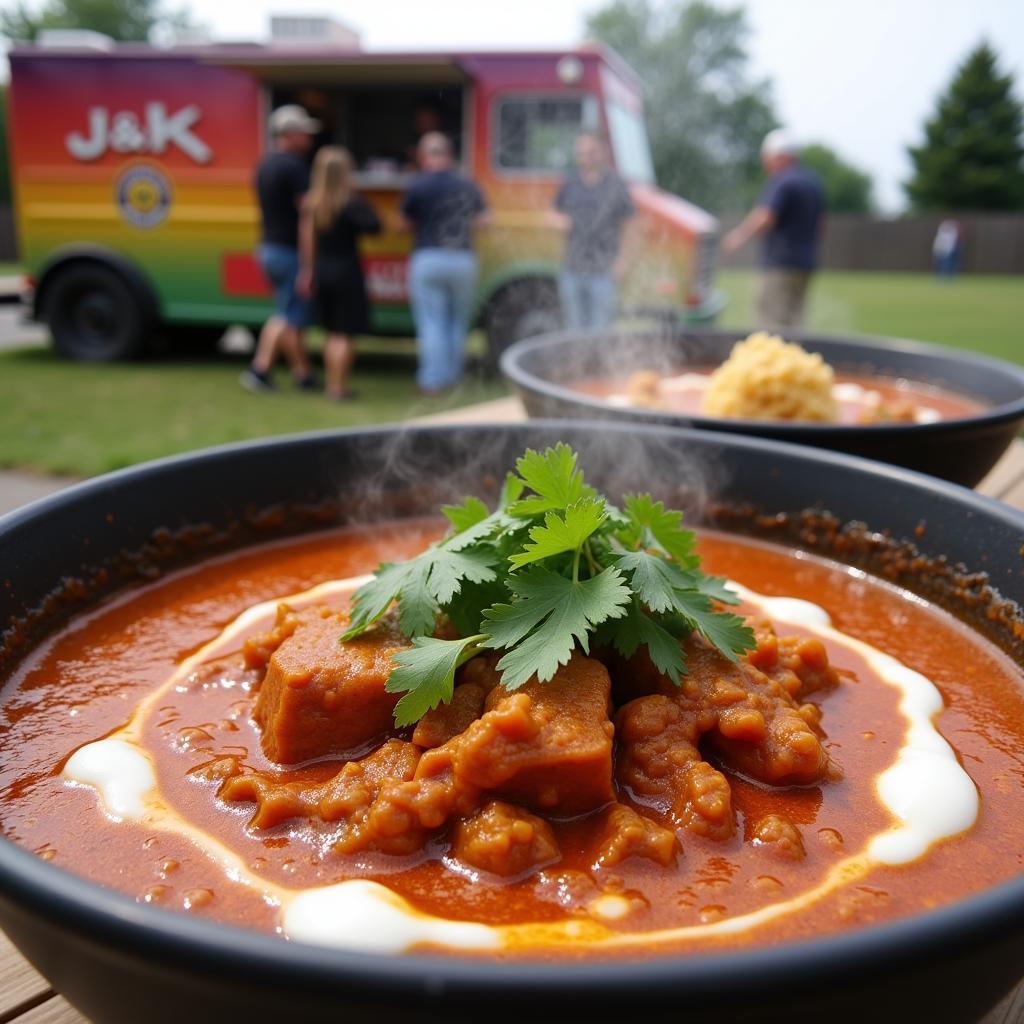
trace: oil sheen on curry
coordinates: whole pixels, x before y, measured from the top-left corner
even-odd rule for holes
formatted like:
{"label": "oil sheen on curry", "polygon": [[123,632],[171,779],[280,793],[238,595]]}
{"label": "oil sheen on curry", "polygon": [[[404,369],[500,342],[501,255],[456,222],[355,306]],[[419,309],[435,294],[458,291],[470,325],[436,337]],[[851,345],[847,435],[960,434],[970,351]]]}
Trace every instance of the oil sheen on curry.
{"label": "oil sheen on curry", "polygon": [[[944,612],[857,571],[791,550],[708,532],[697,538],[702,572],[728,578],[750,638],[742,654],[727,656],[698,630],[674,639],[687,664],[677,686],[640,644],[630,658],[595,633],[543,682],[534,676],[512,690],[502,683],[500,650],[484,650],[457,668],[452,696],[404,727],[394,724],[399,693],[385,688],[397,654],[413,649],[394,606],[347,643],[353,595],[380,563],[400,563],[439,538],[438,522],[423,520],[349,530],[253,549],[193,568],[117,598],[53,636],[8,683],[0,774],[4,834],[52,862],[153,905],[336,947],[399,953],[442,951],[475,956],[601,957],[732,948],[836,932],[937,906],[1019,873],[1024,845],[1024,687],[1011,661]],[[454,624],[439,617],[434,637],[458,637]]]}

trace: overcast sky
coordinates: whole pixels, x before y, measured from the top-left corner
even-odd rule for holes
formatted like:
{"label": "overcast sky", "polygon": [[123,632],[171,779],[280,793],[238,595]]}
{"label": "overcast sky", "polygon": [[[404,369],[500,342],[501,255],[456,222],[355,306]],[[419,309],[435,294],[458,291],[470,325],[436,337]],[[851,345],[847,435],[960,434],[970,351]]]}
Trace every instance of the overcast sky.
{"label": "overcast sky", "polygon": [[[1024,91],[1024,0],[737,0],[747,10],[751,33],[749,47],[755,74],[772,79],[777,111],[800,140],[821,140],[873,173],[877,198],[884,209],[896,210],[904,203],[900,182],[910,174],[904,147],[919,140],[922,124],[964,53],[982,38],[989,38],[1000,54],[1003,68],[1014,71],[1020,96]],[[604,6],[601,0],[407,0],[336,0],[335,4],[304,0],[216,0],[215,4],[190,0],[193,11],[220,38],[267,38],[270,13],[333,14],[361,31],[367,49],[549,47],[571,46],[581,40],[586,13]]]}

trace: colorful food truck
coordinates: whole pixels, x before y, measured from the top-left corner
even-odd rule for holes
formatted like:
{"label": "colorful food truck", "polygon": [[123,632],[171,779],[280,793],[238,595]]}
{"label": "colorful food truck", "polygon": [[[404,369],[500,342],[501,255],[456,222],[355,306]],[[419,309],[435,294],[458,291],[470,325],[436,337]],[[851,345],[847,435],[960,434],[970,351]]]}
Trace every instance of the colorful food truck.
{"label": "colorful food truck", "polygon": [[58,351],[75,359],[102,360],[137,356],[158,334],[216,338],[230,324],[258,325],[269,313],[269,289],[254,258],[260,223],[253,187],[254,168],[267,147],[266,115],[280,103],[299,102],[324,123],[321,141],[347,145],[357,162],[359,187],[378,210],[388,228],[363,249],[375,332],[406,336],[413,330],[405,280],[411,239],[398,226],[397,207],[410,175],[418,125],[429,120],[452,137],[462,168],[483,188],[494,220],[478,237],[481,271],[475,310],[493,356],[518,337],[559,326],[556,281],[564,239],[544,222],[560,180],[570,164],[574,139],[585,128],[606,136],[616,169],[628,181],[637,210],[635,260],[619,294],[624,315],[708,319],[717,311],[713,275],[718,223],[707,213],[656,186],[643,120],[641,80],[613,51],[597,46],[557,52],[389,54],[347,50],[216,45],[168,49],[114,43],[100,49],[20,46],[11,51],[10,125],[17,226],[36,316],[50,326]]}

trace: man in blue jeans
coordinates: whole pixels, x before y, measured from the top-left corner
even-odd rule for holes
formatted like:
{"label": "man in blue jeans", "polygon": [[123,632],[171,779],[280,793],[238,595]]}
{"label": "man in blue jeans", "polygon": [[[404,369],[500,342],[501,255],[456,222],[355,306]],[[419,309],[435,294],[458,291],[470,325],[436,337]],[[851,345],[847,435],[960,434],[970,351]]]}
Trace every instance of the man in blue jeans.
{"label": "man in blue jeans", "polygon": [[414,231],[414,246],[409,268],[409,294],[417,332],[419,363],[417,382],[422,395],[436,396],[457,384],[461,376],[477,273],[477,262],[473,247],[473,229],[487,220],[486,204],[476,184],[453,171],[451,146],[447,138],[439,132],[427,132],[420,141],[416,154],[422,172],[415,176],[402,200],[401,212],[407,226]]}
{"label": "man in blue jeans", "polygon": [[556,196],[548,222],[567,235],[559,289],[561,304],[567,327],[575,329],[599,329],[611,325],[617,301],[617,283],[624,273],[628,257],[622,239],[624,227],[635,212],[626,184],[609,165],[606,144],[598,135],[586,131],[577,138],[575,148],[575,170],[565,179]]}
{"label": "man in blue jeans", "polygon": [[258,257],[264,273],[273,290],[274,312],[262,329],[252,363],[241,377],[242,386],[254,392],[273,391],[274,387],[270,374],[279,352],[284,353],[298,388],[309,391],[317,388],[302,339],[302,332],[309,323],[310,309],[308,300],[298,295],[296,285],[299,267],[298,248],[298,224],[300,203],[309,186],[309,170],[306,158],[322,125],[299,105],[285,105],[275,110],[270,117],[269,125],[274,147],[260,162],[255,178],[262,220],[262,231]]}

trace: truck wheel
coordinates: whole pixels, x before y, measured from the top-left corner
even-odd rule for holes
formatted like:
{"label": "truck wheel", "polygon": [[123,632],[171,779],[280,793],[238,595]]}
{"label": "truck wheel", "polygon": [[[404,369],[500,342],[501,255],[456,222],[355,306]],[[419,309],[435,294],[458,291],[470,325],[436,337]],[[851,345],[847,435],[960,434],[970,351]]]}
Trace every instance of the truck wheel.
{"label": "truck wheel", "polygon": [[146,342],[151,321],[141,297],[118,272],[100,263],[81,262],[59,270],[47,286],[43,317],[51,331],[56,351],[64,357],[78,361],[103,362],[128,359],[140,354]]}
{"label": "truck wheel", "polygon": [[496,372],[501,354],[517,340],[561,329],[563,322],[557,288],[553,280],[540,278],[526,278],[511,282],[500,289],[490,300],[485,310],[484,325],[487,337],[487,354],[486,365],[489,372]]}

